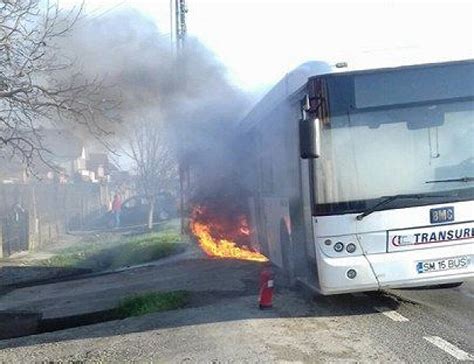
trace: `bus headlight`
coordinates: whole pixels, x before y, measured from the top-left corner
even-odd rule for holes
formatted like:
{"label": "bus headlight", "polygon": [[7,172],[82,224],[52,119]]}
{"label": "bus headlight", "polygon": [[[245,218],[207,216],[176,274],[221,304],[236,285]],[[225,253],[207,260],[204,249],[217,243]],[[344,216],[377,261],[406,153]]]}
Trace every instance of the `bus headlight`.
{"label": "bus headlight", "polygon": [[326,246],[330,246],[332,243],[332,241],[330,239],[326,239],[324,242],[324,243]]}
{"label": "bus headlight", "polygon": [[349,253],[354,253],[356,250],[356,245],[352,243],[349,243],[346,247],[346,251]]}
{"label": "bus headlight", "polygon": [[334,250],[337,252],[342,252],[344,249],[344,244],[341,242],[337,242],[334,246]]}

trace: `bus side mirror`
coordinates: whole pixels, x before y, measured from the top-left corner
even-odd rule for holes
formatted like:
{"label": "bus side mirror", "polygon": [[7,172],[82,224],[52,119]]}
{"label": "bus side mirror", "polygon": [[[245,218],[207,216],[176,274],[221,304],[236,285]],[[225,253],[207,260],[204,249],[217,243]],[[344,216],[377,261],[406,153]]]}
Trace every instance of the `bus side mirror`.
{"label": "bus side mirror", "polygon": [[300,153],[302,159],[309,159],[318,158],[320,155],[320,123],[318,118],[312,118],[310,119],[301,119],[299,122]]}

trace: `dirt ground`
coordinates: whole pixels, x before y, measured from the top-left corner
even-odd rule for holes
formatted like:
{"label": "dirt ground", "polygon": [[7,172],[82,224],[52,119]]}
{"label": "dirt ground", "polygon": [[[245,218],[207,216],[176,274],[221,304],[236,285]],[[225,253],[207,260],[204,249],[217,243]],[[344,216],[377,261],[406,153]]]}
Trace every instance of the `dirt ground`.
{"label": "dirt ground", "polygon": [[395,359],[390,352],[377,349],[369,335],[358,332],[357,320],[349,320],[343,315],[334,313],[330,304],[318,305],[303,299],[301,295],[280,284],[277,288],[273,310],[260,311],[257,304],[258,280],[261,265],[257,263],[206,259],[185,259],[83,279],[19,289],[0,297],[0,306],[4,309],[11,307],[41,311],[48,318],[82,313],[96,309],[104,309],[112,306],[123,297],[132,293],[162,290],[186,289],[193,292],[194,301],[190,307],[180,310],[160,313],[20,338],[0,341],[0,361],[11,362],[52,361],[119,362],[152,360],[162,362],[262,362],[386,361]]}
{"label": "dirt ground", "polygon": [[[128,227],[121,229],[117,229],[108,231],[86,232],[76,232],[73,234],[64,234],[54,243],[33,251],[17,253],[7,258],[0,259],[0,292],[4,291],[6,286],[26,286],[49,280],[56,280],[82,274],[91,273],[90,269],[66,267],[61,267],[44,264],[45,261],[58,255],[65,255],[86,250],[90,248],[113,248],[120,244],[126,238],[134,235],[139,236],[146,233],[142,228],[133,229]],[[158,232],[164,229],[168,231],[179,231],[179,221],[175,219],[168,222],[157,226],[154,232]],[[187,250],[191,251],[195,254],[198,249],[192,245],[187,237],[183,237],[183,241],[187,246]]]}
{"label": "dirt ground", "polygon": [[258,276],[259,265],[251,263],[235,261],[221,261],[209,259],[188,259],[186,254],[167,258],[149,265],[119,271],[112,273],[88,275],[82,278],[26,287],[13,290],[0,297],[0,310],[20,310],[41,312],[46,319],[72,316],[106,310],[113,308],[124,298],[134,294],[156,291],[186,290],[197,294],[193,296],[200,297],[197,293],[202,292],[202,296],[208,297],[214,295],[216,299],[234,292],[239,295],[248,293],[249,280],[251,276]]}
{"label": "dirt ground", "polygon": [[394,359],[389,353],[378,351],[369,338],[359,334],[356,328],[347,326],[344,319],[311,312],[307,304],[290,292],[279,294],[275,310],[263,312],[256,309],[256,296],[245,296],[224,300],[212,305],[159,314],[152,314],[145,317],[129,319],[13,340],[0,342],[0,356],[5,362],[34,361],[49,361],[124,362],[149,360],[163,362],[324,362],[348,361],[352,362],[369,361],[385,362]]}

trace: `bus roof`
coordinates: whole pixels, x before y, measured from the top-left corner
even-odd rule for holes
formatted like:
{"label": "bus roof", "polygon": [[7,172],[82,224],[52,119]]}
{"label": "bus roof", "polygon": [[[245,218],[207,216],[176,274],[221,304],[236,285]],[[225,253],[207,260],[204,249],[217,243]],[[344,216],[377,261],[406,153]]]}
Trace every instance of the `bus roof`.
{"label": "bus roof", "polygon": [[316,74],[307,78],[309,79],[314,78],[325,75],[352,75],[374,73],[387,71],[394,70],[392,71],[399,70],[436,67],[448,65],[462,64],[466,64],[473,63],[474,59],[462,59],[464,60],[459,60],[443,62],[419,63],[415,63],[404,65],[395,65],[397,66],[384,65],[374,68],[367,68],[365,67],[357,68],[353,66],[352,68],[340,68],[333,71],[334,72]]}
{"label": "bus roof", "polygon": [[287,74],[264,96],[237,125],[247,130],[259,122],[264,118],[281,103],[300,90],[305,86],[309,79],[325,75],[340,74],[342,75],[378,72],[385,70],[408,69],[413,68],[460,63],[467,63],[474,62],[474,59],[464,59],[439,62],[417,62],[408,63],[391,61],[385,62],[343,63],[331,65],[325,62],[317,61],[306,62]]}

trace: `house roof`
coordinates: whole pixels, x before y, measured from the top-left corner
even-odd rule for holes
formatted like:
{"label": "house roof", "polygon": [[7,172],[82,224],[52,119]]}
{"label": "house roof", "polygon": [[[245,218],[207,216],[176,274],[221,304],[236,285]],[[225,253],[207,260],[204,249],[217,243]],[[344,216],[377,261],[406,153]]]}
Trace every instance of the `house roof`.
{"label": "house roof", "polygon": [[61,129],[43,129],[40,133],[43,147],[47,150],[46,154],[46,158],[52,162],[62,162],[75,160],[81,156],[84,146],[82,140],[67,130]]}
{"label": "house roof", "polygon": [[87,167],[90,171],[91,170],[98,168],[99,166],[103,166],[104,168],[108,168],[109,162],[107,154],[103,153],[90,153],[87,162]]}
{"label": "house roof", "polygon": [[86,162],[87,169],[90,170],[94,171],[98,169],[99,167],[103,167],[106,171],[106,173],[110,173],[112,171],[118,170],[118,169],[109,159],[108,155],[104,153],[90,153]]}

